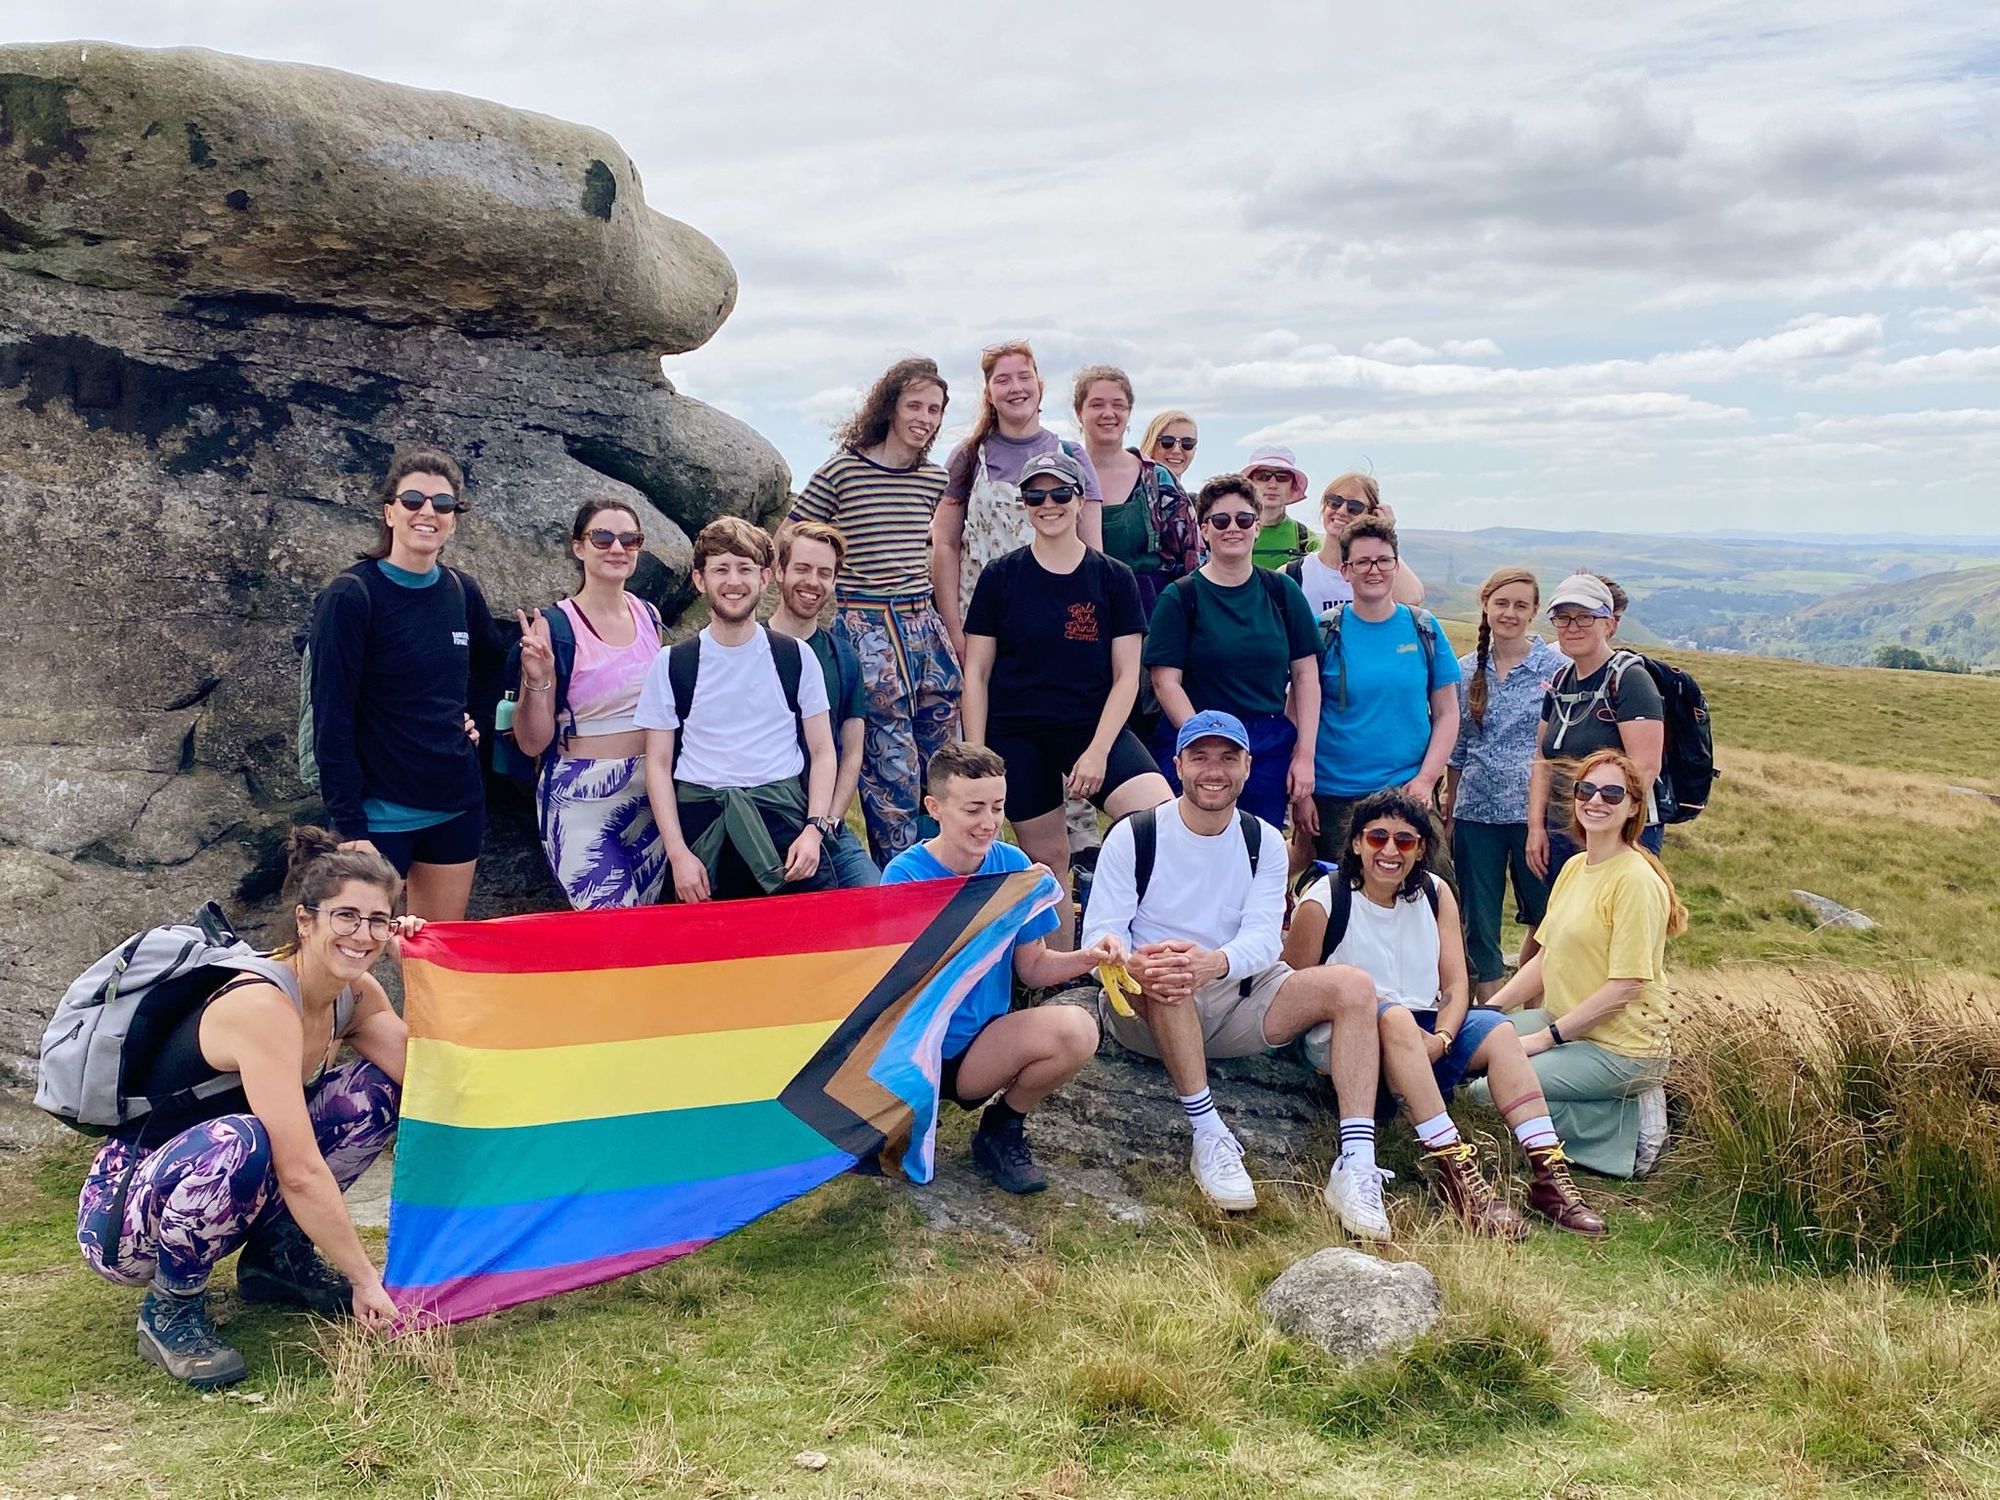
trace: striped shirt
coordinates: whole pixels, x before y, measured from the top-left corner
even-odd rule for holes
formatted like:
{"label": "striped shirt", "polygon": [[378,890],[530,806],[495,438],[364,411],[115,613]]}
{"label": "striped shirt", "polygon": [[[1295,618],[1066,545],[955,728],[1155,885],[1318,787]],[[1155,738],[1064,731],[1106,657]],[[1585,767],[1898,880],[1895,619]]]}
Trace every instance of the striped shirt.
{"label": "striped shirt", "polygon": [[928,535],[932,512],[946,484],[946,470],[927,459],[908,469],[887,468],[850,449],[843,448],[813,473],[790,513],[793,521],[815,521],[833,525],[845,535],[847,549],[838,590],[905,597],[930,592]]}

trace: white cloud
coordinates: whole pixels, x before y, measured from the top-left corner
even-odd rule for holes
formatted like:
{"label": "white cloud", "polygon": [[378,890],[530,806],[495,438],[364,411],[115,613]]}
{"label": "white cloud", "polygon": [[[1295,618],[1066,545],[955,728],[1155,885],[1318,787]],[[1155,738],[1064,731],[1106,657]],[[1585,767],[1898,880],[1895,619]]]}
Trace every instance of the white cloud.
{"label": "white cloud", "polygon": [[[1368,460],[1436,505],[1499,494],[1520,524],[1570,525],[1609,506],[1686,525],[1878,529],[1880,484],[1927,499],[1912,523],[1935,530],[1992,530],[1992,431],[1973,422],[1910,426],[1815,430],[1811,424],[1895,417],[1902,389],[1937,386],[1939,411],[1978,409],[2000,326],[2000,106],[1990,0],[1950,0],[1888,12],[1859,0],[1761,10],[1695,1],[1521,9],[1502,27],[1463,0],[1436,7],[1210,7],[1193,0],[1107,0],[1090,11],[1090,37],[1172,37],[1131,67],[1079,39],[1074,8],[1027,0],[1001,11],[917,7],[875,27],[806,0],[757,7],[615,5],[550,16],[526,0],[358,0],[337,12],[236,1],[76,0],[19,12],[0,35],[86,35],[294,59],[495,99],[607,129],[633,155],[652,205],[713,235],[743,278],[736,313],[709,346],[672,361],[675,382],[756,422],[803,474],[824,457],[828,427],[884,365],[911,352],[938,357],[953,387],[948,427],[970,420],[979,348],[1004,335],[1032,336],[1051,386],[1047,416],[1066,419],[1068,375],[1105,358],[1131,371],[1144,417],[1169,404],[1196,412],[1207,457],[1284,428],[1314,473]],[[1256,78],[1257,98],[1237,110],[1202,107],[1217,78]],[[1329,71],[1328,56],[1365,57],[1368,66]]]}

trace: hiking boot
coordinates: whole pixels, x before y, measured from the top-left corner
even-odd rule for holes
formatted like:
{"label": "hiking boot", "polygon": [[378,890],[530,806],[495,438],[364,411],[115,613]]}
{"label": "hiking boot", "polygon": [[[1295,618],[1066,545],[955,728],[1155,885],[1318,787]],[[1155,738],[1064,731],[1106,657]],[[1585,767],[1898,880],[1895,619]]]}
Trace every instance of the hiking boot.
{"label": "hiking boot", "polygon": [[1664,1087],[1655,1082],[1636,1096],[1638,1132],[1633,1176],[1637,1179],[1648,1175],[1656,1165],[1668,1142],[1669,1124]]}
{"label": "hiking boot", "polygon": [[1559,1144],[1528,1150],[1535,1175],[1526,1198],[1529,1208],[1562,1229],[1592,1237],[1601,1237],[1607,1233],[1606,1221],[1585,1203],[1572,1180],[1566,1154]]}
{"label": "hiking boot", "polygon": [[251,1232],[239,1258],[237,1273],[238,1294],[244,1302],[298,1307],[332,1319],[350,1314],[352,1309],[352,1286],[346,1278],[328,1265],[290,1215],[281,1211]]}
{"label": "hiking boot", "polygon": [[1045,1175],[1033,1158],[1026,1137],[1024,1122],[1016,1117],[992,1130],[980,1129],[973,1135],[971,1153],[974,1165],[1004,1191],[1019,1195],[1042,1192],[1048,1184]]}
{"label": "hiking boot", "polygon": [[1323,1193],[1323,1200],[1337,1215],[1347,1233],[1354,1238],[1380,1242],[1391,1241],[1392,1233],[1382,1194],[1382,1183],[1394,1177],[1393,1172],[1377,1167],[1360,1167],[1343,1156],[1336,1160]]}
{"label": "hiking boot", "polygon": [[1527,1237],[1530,1228],[1520,1214],[1499,1197],[1480,1171],[1474,1145],[1463,1141],[1425,1151],[1426,1171],[1434,1191],[1468,1229],[1476,1233],[1517,1241]]}
{"label": "hiking boot", "polygon": [[1225,1211],[1246,1211],[1257,1207],[1256,1189],[1241,1162],[1243,1147],[1232,1135],[1214,1130],[1201,1130],[1194,1133],[1191,1158],[1191,1169],[1199,1188],[1214,1206]]}
{"label": "hiking boot", "polygon": [[150,1287],[140,1307],[137,1324],[137,1351],[140,1357],[194,1388],[204,1390],[235,1384],[246,1377],[247,1367],[240,1354],[221,1340],[208,1314],[206,1290],[182,1297]]}

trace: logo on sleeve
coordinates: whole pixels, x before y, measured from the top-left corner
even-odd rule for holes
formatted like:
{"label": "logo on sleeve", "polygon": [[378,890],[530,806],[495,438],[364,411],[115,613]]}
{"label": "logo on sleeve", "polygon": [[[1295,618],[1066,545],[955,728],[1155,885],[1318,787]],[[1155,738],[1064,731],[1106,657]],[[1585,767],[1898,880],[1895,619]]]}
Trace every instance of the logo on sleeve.
{"label": "logo on sleeve", "polygon": [[453,631],[452,640],[455,646],[465,647],[469,645],[469,633],[465,631]]}

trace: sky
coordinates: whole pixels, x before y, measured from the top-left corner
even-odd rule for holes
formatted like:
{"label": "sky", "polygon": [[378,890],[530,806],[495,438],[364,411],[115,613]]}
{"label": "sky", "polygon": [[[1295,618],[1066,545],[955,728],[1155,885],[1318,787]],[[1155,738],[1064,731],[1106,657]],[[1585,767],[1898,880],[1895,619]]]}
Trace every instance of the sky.
{"label": "sky", "polygon": [[652,206],[705,231],[731,256],[741,281],[737,311],[708,346],[666,361],[677,387],[748,420],[780,448],[801,484],[867,383],[896,357],[931,354],[952,384],[946,436],[970,420],[983,345],[1027,336],[1048,382],[1045,420],[1071,430],[1069,377],[1086,362],[1122,365],[1138,389],[1138,415],[1184,406],[1201,424],[1196,476],[1240,467],[1256,443],[1289,443],[1317,487],[1346,468],[1369,468],[1410,527],[2000,534],[2000,10],[1986,4],[1443,4],[1367,7],[1318,3],[905,5],[609,3],[562,8],[500,0],[297,7],[229,0],[73,0],[61,7],[0,0],[0,37],[208,46],[485,97],[604,128],[633,156]]}

